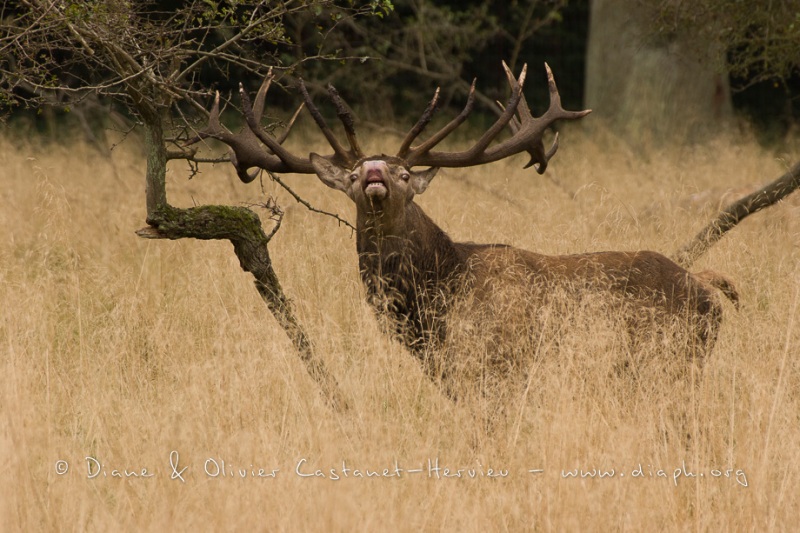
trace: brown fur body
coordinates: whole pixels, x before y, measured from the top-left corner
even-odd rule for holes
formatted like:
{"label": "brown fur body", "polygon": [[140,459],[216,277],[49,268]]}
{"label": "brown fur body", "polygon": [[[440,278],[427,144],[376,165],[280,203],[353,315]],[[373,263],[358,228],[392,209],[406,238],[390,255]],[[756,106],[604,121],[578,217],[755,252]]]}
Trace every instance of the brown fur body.
{"label": "brown fur body", "polygon": [[[673,321],[688,324],[695,355],[701,357],[713,347],[723,312],[714,287],[718,287],[735,302],[737,295],[730,281],[711,270],[694,275],[659,253],[648,251],[591,253],[551,257],[500,244],[459,243],[454,241],[429,218],[412,198],[426,189],[436,169],[415,173],[398,164],[375,158],[361,164],[351,172],[318,159],[318,174],[325,183],[346,192],[357,205],[357,246],[361,276],[366,288],[369,302],[421,361],[426,371],[433,379],[443,379],[463,368],[460,351],[451,349],[459,334],[485,337],[492,352],[487,357],[504,368],[500,375],[519,364],[492,347],[526,343],[530,339],[507,339],[503,336],[534,336],[543,330],[536,325],[540,309],[552,305],[558,296],[578,306],[593,299],[609,304],[599,310],[622,309],[625,323],[634,342]],[[484,366],[484,363],[465,363],[471,367]],[[454,319],[469,319],[454,326]],[[475,367],[467,370],[467,374],[475,375]]]}
{"label": "brown fur body", "polygon": [[[387,316],[405,344],[421,357],[428,349],[439,349],[447,337],[447,316],[460,299],[469,299],[471,305],[479,306],[503,290],[498,284],[520,284],[527,297],[539,299],[544,305],[548,293],[557,287],[576,297],[585,292],[604,292],[633,306],[654,311],[662,318],[683,317],[692,323],[700,347],[706,352],[713,346],[722,317],[722,308],[712,284],[724,278],[710,271],[695,276],[659,253],[648,251],[622,252],[603,252],[558,256],[543,255],[505,245],[454,242],[412,201],[406,205],[405,224],[397,234],[383,232],[378,219],[359,220],[357,249],[361,274],[370,302],[379,314]],[[537,302],[526,301],[514,304],[522,315]]]}

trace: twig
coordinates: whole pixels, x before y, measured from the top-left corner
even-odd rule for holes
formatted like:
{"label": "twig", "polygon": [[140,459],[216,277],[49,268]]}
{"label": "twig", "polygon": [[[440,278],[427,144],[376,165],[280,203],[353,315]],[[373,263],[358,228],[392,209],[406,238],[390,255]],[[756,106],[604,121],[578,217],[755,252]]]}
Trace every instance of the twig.
{"label": "twig", "polygon": [[281,179],[278,175],[270,171],[266,171],[269,175],[271,179],[277,183],[287,191],[296,201],[304,206],[310,211],[334,218],[340,225],[344,225],[348,227],[353,231],[357,229],[350,223],[336,214],[315,208],[307,201],[302,198],[285,183]]}

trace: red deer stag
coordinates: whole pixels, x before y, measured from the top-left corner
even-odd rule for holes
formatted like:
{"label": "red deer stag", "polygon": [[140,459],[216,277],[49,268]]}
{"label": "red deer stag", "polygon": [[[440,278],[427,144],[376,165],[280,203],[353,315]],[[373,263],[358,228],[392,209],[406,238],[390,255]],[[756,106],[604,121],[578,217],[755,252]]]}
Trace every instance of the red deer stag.
{"label": "red deer stag", "polygon": [[[199,136],[216,138],[229,145],[239,177],[247,182],[255,177],[247,171],[254,167],[276,172],[315,173],[327,186],[344,192],[357,206],[357,249],[361,275],[370,302],[379,315],[387,318],[406,346],[420,359],[428,376],[448,383],[452,376],[483,375],[487,359],[465,363],[455,349],[446,349],[455,332],[485,334],[485,319],[501,308],[515,315],[530,324],[542,316],[537,312],[557,294],[566,294],[569,301],[583,302],[588,293],[626,309],[625,322],[633,338],[643,330],[656,330],[672,319],[687,324],[699,356],[713,347],[723,312],[713,287],[718,288],[735,303],[738,299],[734,287],[724,276],[710,271],[692,274],[663,255],[649,251],[618,251],[559,256],[543,255],[505,245],[455,242],[425,214],[414,201],[415,195],[425,192],[439,167],[468,167],[490,163],[525,151],[531,156],[530,165],[542,174],[558,148],[558,135],[547,153],[542,138],[546,129],[559,119],[572,120],[586,116],[590,111],[564,111],[551,71],[546,65],[550,95],[550,107],[541,117],[533,118],[522,92],[526,66],[517,80],[503,63],[511,89],[511,98],[494,124],[468,150],[452,152],[432,150],[467,118],[474,104],[474,81],[464,111],[421,144],[411,146],[433,117],[438,101],[438,90],[420,119],[404,138],[396,155],[365,156],[358,143],[351,115],[333,87],[328,88],[347,136],[349,149],[340,144],[312,102],[304,85],[299,83],[307,107],[332,148],[333,154],[296,157],[259,124],[270,79],[265,80],[252,108],[246,92],[240,91],[249,128],[233,135],[219,124],[219,96],[211,112],[209,125]],[[493,353],[488,362],[505,369],[495,373],[502,378],[520,363]],[[470,309],[474,327],[450,326],[454,315]],[[512,135],[499,143],[494,141],[507,125]],[[502,323],[498,331],[506,338],[523,330],[505,329]],[[444,389],[455,395],[450,382]],[[535,326],[523,332],[536,333]]]}

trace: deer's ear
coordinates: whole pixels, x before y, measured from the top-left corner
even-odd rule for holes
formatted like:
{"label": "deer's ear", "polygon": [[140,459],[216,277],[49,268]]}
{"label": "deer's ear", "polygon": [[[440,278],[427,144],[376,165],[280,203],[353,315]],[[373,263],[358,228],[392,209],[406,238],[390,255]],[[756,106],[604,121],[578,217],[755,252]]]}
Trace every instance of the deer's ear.
{"label": "deer's ear", "polygon": [[330,187],[347,193],[349,181],[348,177],[349,173],[347,169],[337,166],[326,158],[315,153],[310,153],[310,160],[315,171],[320,180]]}
{"label": "deer's ear", "polygon": [[438,167],[433,167],[420,171],[410,171],[411,175],[411,186],[415,194],[422,194],[428,187],[430,183],[435,176],[439,169]]}

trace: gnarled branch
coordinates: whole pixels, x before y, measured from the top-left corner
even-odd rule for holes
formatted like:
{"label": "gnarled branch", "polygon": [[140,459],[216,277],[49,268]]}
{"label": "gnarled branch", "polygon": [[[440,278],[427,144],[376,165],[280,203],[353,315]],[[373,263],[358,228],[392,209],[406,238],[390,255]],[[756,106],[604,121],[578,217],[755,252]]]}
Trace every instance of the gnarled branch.
{"label": "gnarled branch", "polygon": [[241,268],[254,276],[256,288],[266,304],[295,347],[309,374],[320,387],[326,400],[334,409],[347,410],[348,404],[339,387],[337,381],[329,372],[323,361],[317,357],[307,335],[295,315],[290,301],[283,291],[272,264],[267,245],[271,237],[266,234],[256,213],[246,207],[210,205],[181,209],[168,205],[165,187],[166,164],[169,154],[165,146],[161,122],[153,113],[141,112],[145,118],[146,146],[148,157],[147,176],[147,222],[149,226],[137,231],[137,235],[144,238],[173,239],[190,238],[205,240],[228,240],[232,243]]}

